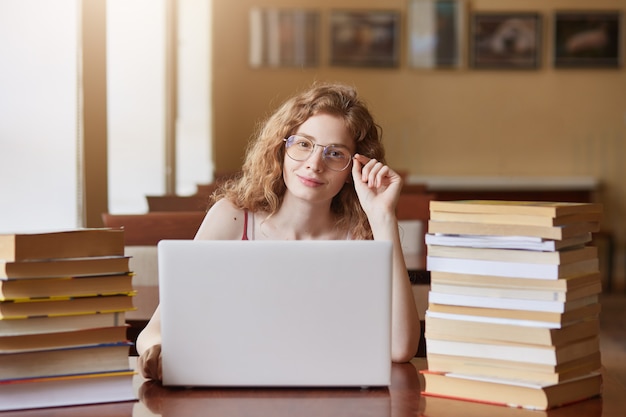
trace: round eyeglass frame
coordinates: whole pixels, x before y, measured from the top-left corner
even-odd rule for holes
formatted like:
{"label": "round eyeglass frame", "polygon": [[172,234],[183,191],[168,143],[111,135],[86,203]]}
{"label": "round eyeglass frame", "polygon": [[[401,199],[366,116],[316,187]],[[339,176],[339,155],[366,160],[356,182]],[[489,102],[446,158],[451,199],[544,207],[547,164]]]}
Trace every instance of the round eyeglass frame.
{"label": "round eyeglass frame", "polygon": [[[328,145],[323,145],[315,143],[311,140],[303,136],[297,135],[291,135],[288,137],[282,139],[285,143],[285,147],[287,156],[291,159],[299,162],[308,160],[314,152],[316,147],[322,147],[322,159],[326,167],[333,171],[339,172],[343,171],[350,166],[350,164],[354,155],[350,154],[345,166],[341,169],[337,169],[330,166],[327,157],[327,150],[339,147],[339,145],[332,144]],[[294,138],[299,138],[303,139],[307,141],[312,145],[310,153],[305,158],[299,159],[294,157],[289,153],[290,143]]]}

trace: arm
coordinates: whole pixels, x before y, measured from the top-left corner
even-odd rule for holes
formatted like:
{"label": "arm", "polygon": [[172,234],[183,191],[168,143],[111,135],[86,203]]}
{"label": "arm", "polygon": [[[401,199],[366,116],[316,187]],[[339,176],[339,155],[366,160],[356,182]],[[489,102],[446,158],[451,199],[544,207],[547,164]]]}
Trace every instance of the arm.
{"label": "arm", "polygon": [[358,197],[370,223],[375,240],[386,240],[391,241],[393,246],[392,287],[392,340],[391,345],[393,362],[405,362],[413,358],[417,351],[420,337],[420,323],[414,298],[401,246],[397,220],[395,211],[402,183],[401,177],[387,166],[363,156],[357,155],[354,160],[352,171],[353,178]]}
{"label": "arm", "polygon": [[157,307],[146,327],[142,330],[137,339],[136,348],[139,355],[137,366],[142,375],[146,378],[158,380],[162,380],[161,355],[161,337],[160,314],[160,308]]}
{"label": "arm", "polygon": [[[220,200],[210,209],[198,230],[194,239],[215,240],[231,240],[240,239],[243,231],[243,218],[241,210],[237,209],[228,200]],[[160,309],[158,306],[153,315],[148,323],[138,336],[136,346],[139,355],[138,364],[138,368],[144,377],[157,380],[162,380],[161,361],[161,326]]]}

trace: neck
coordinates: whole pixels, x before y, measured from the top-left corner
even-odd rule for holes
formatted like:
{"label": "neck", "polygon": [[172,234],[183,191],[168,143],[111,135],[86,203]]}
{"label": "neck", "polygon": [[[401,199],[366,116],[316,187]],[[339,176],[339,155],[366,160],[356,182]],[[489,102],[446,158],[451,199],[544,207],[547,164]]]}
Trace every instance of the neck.
{"label": "neck", "polygon": [[326,202],[317,204],[300,200],[286,196],[278,212],[262,221],[261,231],[266,237],[271,239],[292,240],[325,239],[341,239],[345,237],[345,232],[338,231],[336,227],[336,218],[332,213],[330,209],[330,202]]}

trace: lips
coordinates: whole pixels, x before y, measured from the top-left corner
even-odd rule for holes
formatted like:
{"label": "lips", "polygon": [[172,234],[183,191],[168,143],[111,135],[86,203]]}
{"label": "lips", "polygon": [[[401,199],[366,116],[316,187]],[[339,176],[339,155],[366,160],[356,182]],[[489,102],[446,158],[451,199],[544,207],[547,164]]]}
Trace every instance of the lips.
{"label": "lips", "polygon": [[318,187],[324,184],[323,183],[322,181],[314,178],[308,177],[298,176],[298,178],[302,184],[303,184],[310,187]]}

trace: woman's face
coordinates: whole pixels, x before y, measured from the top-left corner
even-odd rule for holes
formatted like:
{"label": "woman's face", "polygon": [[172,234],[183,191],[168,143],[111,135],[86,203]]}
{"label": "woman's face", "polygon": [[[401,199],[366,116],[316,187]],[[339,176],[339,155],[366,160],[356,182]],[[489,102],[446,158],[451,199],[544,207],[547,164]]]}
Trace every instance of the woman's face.
{"label": "woman's face", "polygon": [[307,159],[299,161],[292,159],[285,152],[283,170],[283,175],[288,192],[299,198],[305,199],[313,202],[330,201],[342,188],[351,174],[351,163],[342,171],[336,171],[329,168],[323,158],[324,147],[335,144],[350,155],[354,154],[356,146],[345,125],[343,119],[329,114],[318,114],[312,116],[299,126],[295,134],[305,138],[314,144],[313,151]]}

